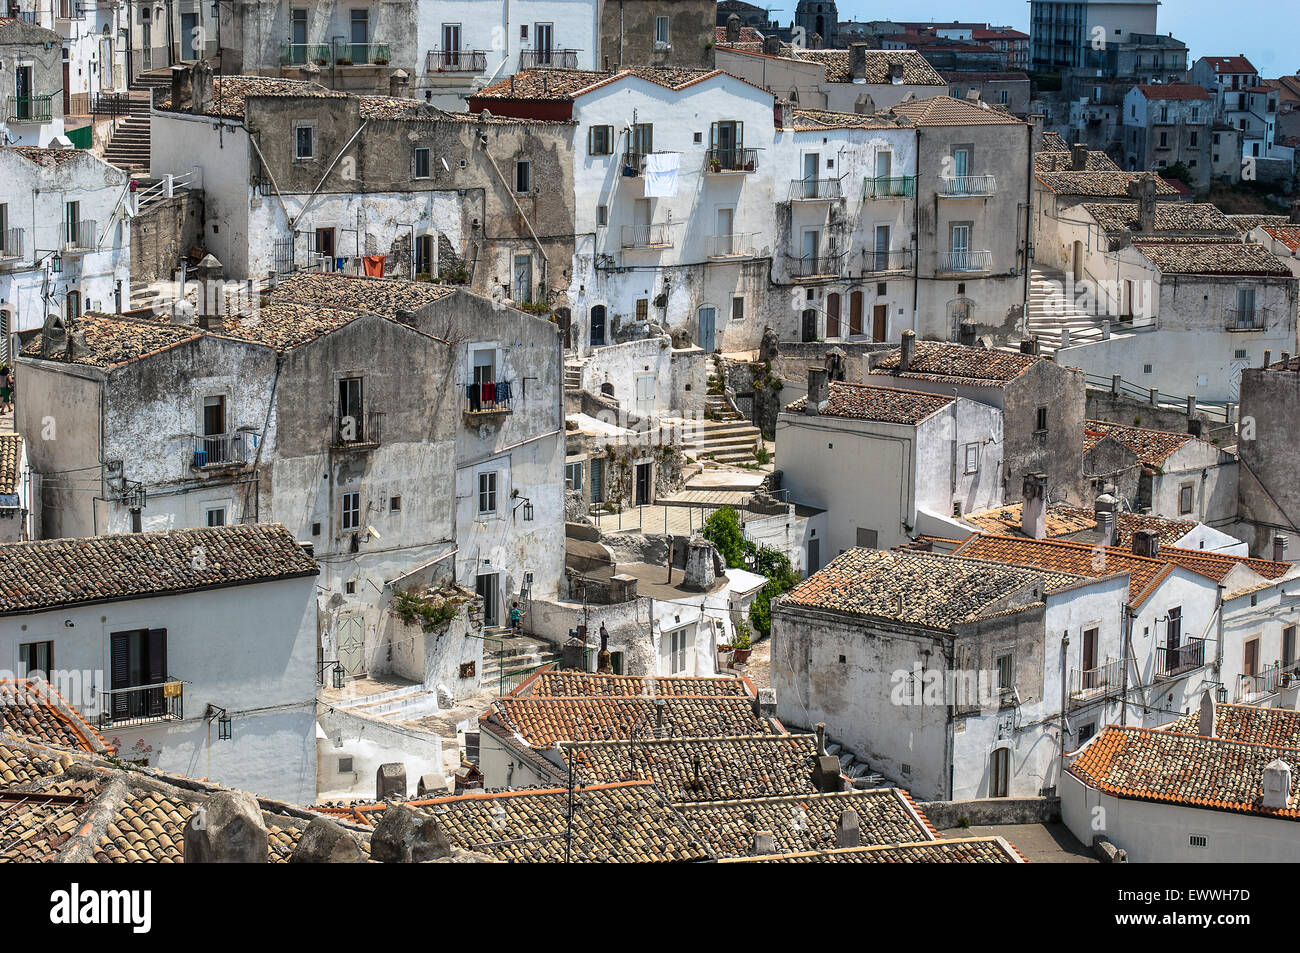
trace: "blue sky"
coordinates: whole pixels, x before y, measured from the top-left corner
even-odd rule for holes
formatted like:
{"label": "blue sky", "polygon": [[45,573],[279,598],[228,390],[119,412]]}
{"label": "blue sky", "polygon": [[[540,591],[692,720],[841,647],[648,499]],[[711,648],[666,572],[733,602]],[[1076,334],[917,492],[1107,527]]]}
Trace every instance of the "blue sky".
{"label": "blue sky", "polygon": [[[1295,15],[1294,0],[1266,4],[1265,0],[1238,0],[1234,4],[1217,0],[1164,0],[1158,11],[1158,31],[1164,34],[1170,32],[1189,45],[1190,62],[1203,55],[1236,55],[1243,52],[1266,78],[1300,70],[1300,16]],[[890,0],[836,0],[840,19],[933,20],[969,20],[1009,25],[1028,33],[1029,3],[1021,0]],[[792,18],[796,0],[753,0],[761,5],[774,4],[774,19],[787,24]]]}

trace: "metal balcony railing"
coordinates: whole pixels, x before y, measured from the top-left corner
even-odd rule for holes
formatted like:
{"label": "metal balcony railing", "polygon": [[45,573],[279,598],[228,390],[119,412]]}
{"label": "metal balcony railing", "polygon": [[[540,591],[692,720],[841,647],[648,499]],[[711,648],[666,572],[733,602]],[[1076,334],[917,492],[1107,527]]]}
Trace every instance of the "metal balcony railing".
{"label": "metal balcony railing", "polygon": [[295,43],[287,41],[281,44],[280,53],[280,65],[285,66],[313,64],[319,66],[327,66],[331,61],[331,53],[329,44]]}
{"label": "metal balcony railing", "polygon": [[89,219],[82,219],[75,221],[68,221],[64,223],[65,238],[64,245],[64,252],[85,252],[94,251],[97,233],[97,221]]}
{"label": "metal balcony railing", "polygon": [[707,255],[711,258],[742,257],[753,257],[755,253],[756,238],[760,233],[736,233],[708,236],[706,240]]}
{"label": "metal balcony railing", "polygon": [[99,724],[101,728],[126,726],[151,722],[183,719],[183,681],[171,676],[164,681],[147,685],[102,691]]}
{"label": "metal balcony railing", "polygon": [[385,65],[390,62],[390,48],[388,44],[339,42],[332,45],[332,51],[335,66],[350,66]]}
{"label": "metal balcony railing", "polygon": [[942,273],[954,273],[979,272],[988,270],[991,264],[991,251],[985,250],[976,251],[966,250],[942,252],[939,255],[938,271]]}
{"label": "metal balcony railing", "polygon": [[807,256],[787,256],[788,265],[791,276],[797,278],[832,277],[840,275],[845,258],[844,252]]}
{"label": "metal balcony railing", "polygon": [[21,260],[24,256],[24,230],[20,228],[11,228],[0,231],[0,260],[6,261]]}
{"label": "metal balcony railing", "polygon": [[964,197],[968,196],[981,197],[995,195],[997,190],[995,176],[991,174],[985,175],[970,175],[940,176],[939,195],[949,197]]}
{"label": "metal balcony railing", "polygon": [[1157,649],[1157,669],[1156,673],[1158,677],[1171,677],[1202,666],[1204,662],[1205,639],[1191,639],[1174,647],[1162,646]]}
{"label": "metal balcony railing", "polygon": [[912,249],[891,249],[876,251],[864,251],[864,271],[868,273],[875,273],[907,269],[912,266]]}
{"label": "metal balcony railing", "polygon": [[1300,661],[1287,664],[1277,662],[1261,667],[1255,675],[1239,675],[1235,692],[1234,703],[1245,703],[1276,693],[1282,688],[1290,687],[1300,681]]}
{"label": "metal balcony railing", "polygon": [[78,20],[85,19],[85,10],[82,3],[77,0],[59,0],[56,15],[56,19],[61,20]]}
{"label": "metal balcony railing", "polygon": [[200,468],[222,466],[235,466],[244,464],[248,460],[247,452],[254,443],[252,435],[244,433],[213,435],[195,435],[193,439],[193,468]]}
{"label": "metal balcony railing", "polygon": [[520,69],[543,68],[578,69],[578,54],[581,50],[573,49],[553,49],[526,49],[521,51],[520,58]]}
{"label": "metal balcony railing", "polygon": [[465,413],[481,413],[485,412],[498,413],[511,411],[514,397],[512,381],[496,381],[494,382],[476,382],[465,385],[466,399]]}
{"label": "metal balcony railing", "polygon": [[712,148],[706,151],[705,167],[707,172],[715,173],[754,172],[757,168],[757,149],[741,148]]}
{"label": "metal balcony railing", "polygon": [[1264,307],[1255,307],[1247,309],[1230,308],[1226,310],[1226,331],[1242,331],[1265,330],[1271,309]]}
{"label": "metal balcony railing", "polygon": [[355,415],[340,415],[335,417],[333,435],[331,446],[335,449],[370,449],[379,445],[381,437],[381,427],[382,413],[363,412]]}
{"label": "metal balcony railing", "polygon": [[487,63],[487,52],[479,50],[444,50],[435,48],[426,53],[426,72],[432,73],[443,72],[461,72],[480,73],[486,71]]}
{"label": "metal balcony railing", "polygon": [[874,200],[904,197],[912,197],[915,193],[916,176],[879,176],[877,177],[867,177],[864,184],[864,198]]}
{"label": "metal balcony railing", "polygon": [[673,247],[673,242],[670,232],[670,227],[666,224],[653,224],[646,226],[622,226],[622,248],[651,247]]}
{"label": "metal balcony railing", "polygon": [[789,201],[833,201],[841,198],[843,193],[840,180],[836,178],[804,178],[800,179],[792,179],[790,183],[789,196]]}
{"label": "metal balcony railing", "polygon": [[1104,664],[1090,669],[1071,669],[1070,694],[1075,698],[1118,691],[1122,688],[1123,682],[1125,659],[1108,659]]}
{"label": "metal balcony railing", "polygon": [[6,101],[5,115],[8,122],[47,122],[52,120],[52,94],[36,96],[7,96]]}

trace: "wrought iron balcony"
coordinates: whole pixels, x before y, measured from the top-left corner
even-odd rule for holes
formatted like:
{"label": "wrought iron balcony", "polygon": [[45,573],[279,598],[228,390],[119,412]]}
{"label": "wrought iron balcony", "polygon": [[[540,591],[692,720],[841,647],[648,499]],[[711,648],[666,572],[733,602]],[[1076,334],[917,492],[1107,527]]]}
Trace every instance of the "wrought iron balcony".
{"label": "wrought iron balcony", "polygon": [[509,413],[513,412],[514,383],[510,381],[495,381],[465,384],[466,402],[464,412],[468,415]]}
{"label": "wrought iron balcony", "polygon": [[248,451],[256,446],[256,435],[240,432],[232,434],[208,435],[195,435],[193,439],[193,468],[198,469],[237,466],[241,466],[248,461]]}
{"label": "wrought iron balcony", "polygon": [[7,96],[6,101],[6,121],[13,123],[36,123],[52,121],[52,94],[37,96]]}
{"label": "wrought iron balcony", "polygon": [[9,262],[22,260],[24,256],[24,230],[20,228],[10,228],[0,231],[0,262]]}
{"label": "wrought iron balcony", "polygon": [[913,254],[911,249],[892,249],[878,251],[864,250],[864,273],[877,273],[909,269],[912,265]]}
{"label": "wrought iron balcony", "polygon": [[757,166],[757,149],[739,148],[712,148],[706,151],[705,167],[708,172],[718,174],[743,172],[748,173],[756,172]]}
{"label": "wrought iron balcony", "polygon": [[64,234],[65,238],[63,252],[68,253],[90,252],[95,249],[97,230],[97,221],[89,219],[64,222]]}
{"label": "wrought iron balcony", "polygon": [[672,247],[674,243],[670,231],[670,226],[666,224],[653,224],[641,226],[622,226],[622,248],[653,248]]}
{"label": "wrought iron balcony", "polygon": [[864,199],[877,200],[906,197],[912,197],[915,193],[916,176],[879,176],[875,177],[867,177],[864,184]]}
{"label": "wrought iron balcony", "polygon": [[1277,662],[1261,667],[1255,675],[1239,675],[1235,692],[1234,703],[1250,703],[1276,693],[1281,689],[1300,683],[1300,661],[1287,664]]}
{"label": "wrought iron balcony", "polygon": [[332,44],[331,50],[335,66],[354,66],[385,65],[390,62],[390,48],[388,44],[374,43],[337,42]]}
{"label": "wrought iron balcony", "polygon": [[485,72],[487,67],[487,52],[479,50],[448,50],[435,48],[426,53],[426,73],[478,73]]}
{"label": "wrought iron balcony", "polygon": [[183,719],[183,681],[174,677],[170,677],[163,681],[146,685],[101,691],[99,724],[100,728],[108,728]]}
{"label": "wrought iron balcony", "polygon": [[280,46],[280,66],[287,66],[313,64],[319,66],[328,66],[331,61],[331,52],[329,44],[294,43],[287,41]]}
{"label": "wrought iron balcony", "polygon": [[836,178],[802,178],[791,180],[788,198],[792,201],[834,201],[843,197],[840,179]]}
{"label": "wrought iron balcony", "polygon": [[707,255],[711,258],[754,257],[756,245],[755,240],[759,233],[754,233],[736,233],[708,236],[706,240]]}
{"label": "wrought iron balcony", "polygon": [[1204,665],[1205,639],[1191,639],[1173,647],[1162,646],[1157,649],[1157,677],[1172,677]]}
{"label": "wrought iron balcony", "polygon": [[846,257],[843,252],[806,256],[787,256],[788,266],[790,275],[795,278],[818,278],[839,277]]}
{"label": "wrought iron balcony", "polygon": [[939,253],[938,271],[945,274],[958,273],[980,272],[987,271],[991,265],[992,253],[987,250],[974,251],[968,250],[958,250]]}
{"label": "wrought iron balcony", "polygon": [[1123,685],[1125,659],[1108,659],[1104,664],[1090,669],[1071,669],[1070,696],[1076,698],[1105,694],[1121,690]]}
{"label": "wrought iron balcony", "polygon": [[340,415],[334,418],[334,427],[331,448],[336,450],[351,451],[365,451],[377,448],[380,444],[382,413],[364,412],[356,415]]}
{"label": "wrought iron balcony", "polygon": [[520,69],[549,68],[578,69],[578,54],[581,50],[573,49],[526,49],[521,51],[520,58]]}
{"label": "wrought iron balcony", "polygon": [[987,197],[996,194],[997,189],[995,176],[991,174],[983,175],[968,175],[940,176],[939,196],[944,197]]}

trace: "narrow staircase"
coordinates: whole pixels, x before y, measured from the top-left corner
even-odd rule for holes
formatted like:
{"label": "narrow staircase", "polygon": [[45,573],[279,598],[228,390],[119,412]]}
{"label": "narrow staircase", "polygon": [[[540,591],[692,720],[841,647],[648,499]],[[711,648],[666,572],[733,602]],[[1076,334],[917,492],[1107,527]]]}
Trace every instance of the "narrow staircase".
{"label": "narrow staircase", "polygon": [[494,690],[501,684],[507,693],[515,686],[510,682],[521,680],[538,667],[560,659],[561,654],[557,647],[547,641],[527,635],[511,635],[509,629],[485,630],[491,640],[485,643],[481,684],[484,690]]}
{"label": "narrow staircase", "polygon": [[565,363],[564,372],[564,390],[570,392],[575,392],[581,390],[583,361],[569,361]]}
{"label": "narrow staircase", "polygon": [[147,174],[150,167],[150,123],[149,114],[153,89],[170,89],[170,71],[165,69],[141,74],[129,86],[129,111],[127,116],[118,120],[104,152],[104,160],[130,173]]}
{"label": "narrow staircase", "polygon": [[1102,339],[1102,317],[1083,310],[1077,301],[1070,301],[1064,291],[1067,287],[1065,273],[1040,266],[1034,266],[1030,272],[1029,298],[1026,319],[1027,335],[1038,337],[1040,354],[1050,356],[1063,346],[1067,336],[1070,344]]}
{"label": "narrow staircase", "polygon": [[[706,418],[698,422],[693,433],[688,434],[683,444],[683,451],[696,459],[708,457],[719,463],[729,464],[754,463],[756,451],[760,445],[761,433],[730,406],[723,395],[710,393],[706,398]],[[711,378],[710,390],[716,385]]]}
{"label": "narrow staircase", "polygon": [[854,789],[870,789],[895,786],[892,782],[881,774],[874,772],[866,762],[858,760],[854,753],[845,749],[842,745],[827,738],[826,745],[826,753],[838,759],[842,773],[851,779]]}

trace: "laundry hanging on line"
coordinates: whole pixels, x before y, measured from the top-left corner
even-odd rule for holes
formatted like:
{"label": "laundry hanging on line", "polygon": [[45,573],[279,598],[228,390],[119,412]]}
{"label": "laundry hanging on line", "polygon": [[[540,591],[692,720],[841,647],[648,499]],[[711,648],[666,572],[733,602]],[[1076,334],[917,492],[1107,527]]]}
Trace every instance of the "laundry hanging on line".
{"label": "laundry hanging on line", "polygon": [[644,193],[646,197],[675,197],[677,193],[677,185],[680,157],[680,153],[672,152],[650,153],[645,156],[645,189]]}

